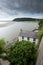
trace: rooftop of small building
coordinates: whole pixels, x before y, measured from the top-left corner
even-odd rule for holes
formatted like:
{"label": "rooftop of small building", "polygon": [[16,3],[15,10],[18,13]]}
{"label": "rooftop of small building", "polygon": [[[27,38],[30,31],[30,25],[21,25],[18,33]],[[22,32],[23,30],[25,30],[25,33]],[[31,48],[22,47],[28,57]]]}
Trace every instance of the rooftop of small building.
{"label": "rooftop of small building", "polygon": [[21,30],[19,36],[23,37],[21,36],[32,38],[37,38],[38,34],[38,32],[30,31]]}

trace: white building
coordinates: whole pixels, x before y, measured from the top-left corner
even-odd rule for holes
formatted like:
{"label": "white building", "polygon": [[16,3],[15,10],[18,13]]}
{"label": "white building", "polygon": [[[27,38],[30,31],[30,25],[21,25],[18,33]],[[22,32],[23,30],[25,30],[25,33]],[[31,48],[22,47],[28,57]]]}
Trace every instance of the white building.
{"label": "white building", "polygon": [[38,32],[28,31],[21,31],[18,37],[19,41],[22,41],[23,40],[32,42],[37,43],[38,42],[37,33]]}

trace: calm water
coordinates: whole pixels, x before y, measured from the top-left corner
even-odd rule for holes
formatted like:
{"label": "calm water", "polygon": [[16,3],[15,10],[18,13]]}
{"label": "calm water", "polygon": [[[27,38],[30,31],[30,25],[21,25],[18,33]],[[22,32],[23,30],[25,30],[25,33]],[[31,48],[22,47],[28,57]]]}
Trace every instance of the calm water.
{"label": "calm water", "polygon": [[0,27],[0,38],[3,38],[10,42],[16,38],[14,37],[17,37],[20,31],[20,29],[26,30],[30,31],[36,28],[38,28],[38,23],[36,22],[15,22],[11,24],[9,24],[9,25],[4,27]]}

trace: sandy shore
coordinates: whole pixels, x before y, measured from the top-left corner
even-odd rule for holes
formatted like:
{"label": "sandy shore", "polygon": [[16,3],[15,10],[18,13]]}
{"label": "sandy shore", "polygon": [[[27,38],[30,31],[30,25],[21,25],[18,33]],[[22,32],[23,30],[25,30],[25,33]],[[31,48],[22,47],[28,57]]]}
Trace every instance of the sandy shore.
{"label": "sandy shore", "polygon": [[14,23],[15,22],[0,22],[0,27],[5,27],[10,25]]}

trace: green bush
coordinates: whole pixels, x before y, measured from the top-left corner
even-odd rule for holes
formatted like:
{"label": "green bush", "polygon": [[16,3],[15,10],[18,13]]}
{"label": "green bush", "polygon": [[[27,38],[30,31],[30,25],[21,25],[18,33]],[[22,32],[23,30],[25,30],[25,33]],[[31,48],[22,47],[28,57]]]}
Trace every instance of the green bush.
{"label": "green bush", "polygon": [[39,24],[39,28],[40,30],[43,26],[43,19],[41,19],[38,24]]}
{"label": "green bush", "polygon": [[0,39],[0,57],[1,55],[4,51],[4,48],[6,43],[4,39]]}
{"label": "green bush", "polygon": [[38,38],[38,45],[39,47],[43,34],[43,19],[41,19],[38,24],[39,26]]}
{"label": "green bush", "polygon": [[19,42],[14,43],[14,45],[12,45],[9,51],[9,53],[7,53],[7,58],[11,63],[11,65],[35,65],[35,63],[37,56],[37,50],[38,48],[36,44],[26,41],[20,41],[22,42],[17,41]]}
{"label": "green bush", "polygon": [[39,46],[43,35],[43,27],[39,30],[38,37],[38,44]]}

